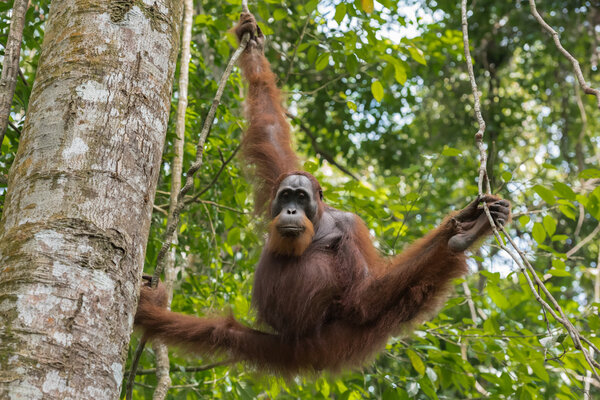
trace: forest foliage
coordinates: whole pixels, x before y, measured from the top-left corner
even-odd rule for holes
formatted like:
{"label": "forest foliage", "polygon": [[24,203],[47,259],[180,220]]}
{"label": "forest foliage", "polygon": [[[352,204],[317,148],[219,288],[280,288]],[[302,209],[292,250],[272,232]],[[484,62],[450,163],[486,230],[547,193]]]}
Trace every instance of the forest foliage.
{"label": "forest foliage", "polygon": [[[268,39],[267,54],[285,94],[297,147],[307,169],[322,181],[326,203],[358,214],[366,220],[383,254],[394,254],[438,224],[445,215],[476,197],[479,156],[473,137],[477,128],[463,51],[459,2],[443,0],[267,1],[249,3]],[[474,1],[469,13],[471,49],[487,128],[484,139],[489,156],[488,170],[493,192],[513,202],[514,219],[509,230],[567,316],[586,338],[600,347],[599,287],[600,235],[600,113],[594,97],[585,95],[577,84],[571,65],[533,18],[527,1],[504,2]],[[222,365],[195,372],[213,361],[187,357],[183,352],[172,352],[170,398],[397,399],[515,398],[520,399],[581,399],[588,389],[592,399],[600,395],[600,382],[590,378],[590,368],[561,325],[543,311],[516,266],[492,238],[472,254],[469,277],[456,283],[456,291],[440,314],[407,337],[393,338],[383,353],[364,368],[334,376],[324,374],[287,381],[257,374],[242,365]],[[201,315],[230,311],[246,324],[255,322],[250,302],[253,269],[264,241],[264,222],[255,218],[247,169],[237,156],[226,162],[237,149],[245,123],[243,116],[244,89],[238,69],[230,76],[207,143],[193,193],[203,193],[183,211],[176,248],[178,273],[172,310]],[[226,64],[237,45],[230,30],[239,17],[241,1],[195,1],[185,144],[184,171],[194,159],[198,136]],[[600,6],[597,1],[539,1],[539,11],[558,32],[564,46],[580,61],[585,79],[594,87],[600,87]],[[29,7],[23,40],[21,68],[7,134],[1,146],[0,175],[6,175],[16,154],[39,58],[50,3],[46,0]],[[146,271],[152,273],[163,238],[168,207],[178,91],[175,79],[171,112],[146,257]],[[155,375],[139,375],[135,398],[151,398]],[[12,1],[0,3],[0,34],[6,42]],[[154,367],[153,354],[145,351],[140,370]],[[0,212],[7,186],[0,180]]]}

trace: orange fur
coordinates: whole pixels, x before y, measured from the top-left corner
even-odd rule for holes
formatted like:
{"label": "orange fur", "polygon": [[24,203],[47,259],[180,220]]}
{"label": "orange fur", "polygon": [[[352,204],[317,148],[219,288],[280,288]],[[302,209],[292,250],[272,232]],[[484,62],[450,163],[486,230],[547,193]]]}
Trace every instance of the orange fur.
{"label": "orange fur", "polygon": [[302,234],[296,237],[287,237],[283,236],[278,232],[277,227],[279,216],[270,223],[270,232],[267,244],[267,249],[274,253],[286,256],[301,256],[311,243],[314,236],[314,227],[310,220],[305,216],[303,217],[305,230]]}

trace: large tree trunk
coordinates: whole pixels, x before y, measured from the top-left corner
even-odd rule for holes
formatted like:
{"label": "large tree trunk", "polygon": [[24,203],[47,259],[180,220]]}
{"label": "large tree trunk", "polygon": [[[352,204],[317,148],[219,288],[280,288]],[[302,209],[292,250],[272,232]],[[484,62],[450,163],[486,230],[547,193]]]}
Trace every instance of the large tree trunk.
{"label": "large tree trunk", "polygon": [[171,86],[176,57],[182,6],[177,0],[134,1],[124,0],[101,1],[54,0],[46,27],[41,57],[16,160],[11,168],[4,212],[0,227],[0,398],[23,399],[110,399],[119,397],[123,371],[150,222],[150,218],[169,113]]}

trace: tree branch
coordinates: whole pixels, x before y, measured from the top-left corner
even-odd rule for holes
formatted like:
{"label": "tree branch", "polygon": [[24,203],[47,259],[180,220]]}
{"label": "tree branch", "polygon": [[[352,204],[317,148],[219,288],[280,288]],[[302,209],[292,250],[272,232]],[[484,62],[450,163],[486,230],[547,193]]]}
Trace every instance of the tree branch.
{"label": "tree branch", "polygon": [[216,183],[220,175],[226,166],[234,157],[240,149],[241,145],[238,145],[234,150],[227,160],[223,160],[220,168],[211,181],[207,186],[191,198],[185,199],[184,201],[186,205],[192,203],[196,201]]}
{"label": "tree branch", "polygon": [[[175,371],[186,372],[200,372],[212,369],[220,366],[227,365],[233,361],[228,360],[209,364],[202,366],[190,366],[176,369]],[[150,375],[155,373],[157,369],[153,368],[151,369],[144,369],[136,371],[136,375]],[[130,373],[129,369],[126,374]]]}
{"label": "tree branch", "polygon": [[569,258],[590,241],[600,232],[600,222],[596,227],[590,234],[580,241],[572,248],[566,253],[566,257]]}
{"label": "tree branch", "polygon": [[584,92],[584,93],[595,96],[597,100],[597,105],[600,110],[600,90],[590,87],[585,80],[580,66],[578,60],[567,51],[562,45],[560,41],[559,35],[550,25],[546,23],[537,10],[535,0],[529,0],[531,12],[534,17],[542,27],[545,30],[551,35],[557,48],[571,63],[580,86]]}

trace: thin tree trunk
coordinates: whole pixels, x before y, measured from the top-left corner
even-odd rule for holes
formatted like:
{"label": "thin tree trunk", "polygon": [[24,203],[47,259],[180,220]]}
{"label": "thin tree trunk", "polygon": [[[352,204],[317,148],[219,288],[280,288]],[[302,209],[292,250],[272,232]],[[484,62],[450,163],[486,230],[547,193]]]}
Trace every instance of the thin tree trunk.
{"label": "thin tree trunk", "polygon": [[19,69],[19,64],[21,47],[25,18],[28,7],[29,0],[15,0],[13,6],[10,27],[5,49],[4,60],[3,66],[0,78],[0,145],[2,144],[7,127]]}
{"label": "thin tree trunk", "polygon": [[151,5],[123,0],[102,1],[52,0],[40,60],[17,156],[11,169],[3,216],[0,225],[0,398],[23,399],[118,399],[136,302],[170,106],[171,83],[175,66],[182,9],[178,1],[157,0]]}
{"label": "thin tree trunk", "polygon": [[[176,137],[174,143],[174,156],[172,166],[170,200],[168,218],[169,222],[173,217],[173,213],[177,204],[177,197],[181,187],[186,121],[186,117],[188,90],[191,39],[193,16],[193,0],[184,0],[184,8],[183,31],[181,49],[180,72],[178,84],[178,102],[176,126]],[[157,342],[153,344],[153,349],[156,355],[157,385],[152,400],[161,400],[166,398],[167,391],[171,384],[169,372],[169,363],[168,350],[166,345]],[[176,254],[175,246],[168,253],[164,272],[166,286],[170,304],[173,294],[173,287],[176,276],[175,266]],[[177,232],[174,232],[172,243],[177,245]]]}
{"label": "thin tree trunk", "polygon": [[[597,258],[595,274],[594,280],[594,284],[593,303],[600,303],[600,250],[599,250],[598,254]],[[592,376],[592,372],[588,370],[586,373],[586,376],[584,388],[585,400],[591,400],[590,394],[591,384],[594,378]],[[590,349],[590,355],[593,359],[594,355],[594,349]],[[598,307],[594,307],[596,314],[599,312]],[[600,242],[598,247],[600,249]]]}

